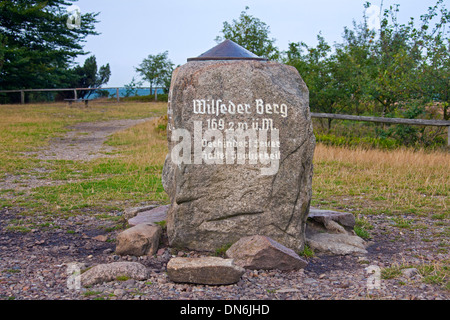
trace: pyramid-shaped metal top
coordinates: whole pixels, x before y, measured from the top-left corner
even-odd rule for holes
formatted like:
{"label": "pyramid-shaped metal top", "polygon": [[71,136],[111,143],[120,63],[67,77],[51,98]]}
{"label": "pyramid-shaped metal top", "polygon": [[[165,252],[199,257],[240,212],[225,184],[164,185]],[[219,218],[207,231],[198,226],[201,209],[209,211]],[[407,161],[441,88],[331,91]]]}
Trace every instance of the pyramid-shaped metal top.
{"label": "pyramid-shaped metal top", "polygon": [[187,61],[193,61],[216,60],[254,60],[267,61],[268,59],[260,57],[239,45],[232,41],[227,39],[221,43],[214,47],[197,57],[193,58],[188,58]]}

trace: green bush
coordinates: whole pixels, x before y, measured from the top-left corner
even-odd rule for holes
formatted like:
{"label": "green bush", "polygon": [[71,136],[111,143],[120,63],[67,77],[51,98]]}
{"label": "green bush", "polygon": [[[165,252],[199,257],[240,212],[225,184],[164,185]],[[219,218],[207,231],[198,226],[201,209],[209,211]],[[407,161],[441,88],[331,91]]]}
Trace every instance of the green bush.
{"label": "green bush", "polygon": [[[136,96],[128,97],[124,97],[120,99],[123,101],[142,102],[154,102],[155,100],[155,96],[152,94],[153,95]],[[168,100],[168,94],[158,94],[157,97],[157,101],[160,102],[167,102]]]}
{"label": "green bush", "polygon": [[316,139],[317,141],[327,145],[350,147],[380,148],[378,149],[394,149],[399,147],[400,145],[396,140],[388,137],[384,138],[368,137],[358,137],[352,136],[348,137],[344,136],[338,136],[334,134],[316,134]]}

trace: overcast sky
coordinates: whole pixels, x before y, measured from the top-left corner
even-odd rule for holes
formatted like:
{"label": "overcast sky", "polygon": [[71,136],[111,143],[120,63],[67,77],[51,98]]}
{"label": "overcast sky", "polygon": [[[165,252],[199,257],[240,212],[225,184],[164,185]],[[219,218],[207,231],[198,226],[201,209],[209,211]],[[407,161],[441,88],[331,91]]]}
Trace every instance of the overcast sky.
{"label": "overcast sky", "polygon": [[[312,46],[316,45],[316,36],[320,31],[329,44],[341,41],[343,31],[345,26],[351,27],[354,20],[358,22],[362,20],[365,0],[192,0],[80,0],[74,3],[83,12],[100,12],[96,29],[101,35],[88,37],[84,49],[96,56],[98,65],[110,63],[112,75],[107,86],[122,86],[129,83],[136,74],[135,69],[144,58],[151,54],[161,53],[167,50],[170,58],[175,65],[183,65],[188,57],[196,57],[216,45],[215,38],[219,35],[225,21],[236,20],[247,5],[249,8],[248,13],[260,19],[270,27],[270,36],[276,39],[275,45],[282,51],[288,49],[288,43],[302,41]],[[382,5],[384,9],[394,4],[400,4],[399,22],[406,23],[411,16],[418,20],[437,0],[371,0],[371,4],[377,9]],[[78,57],[77,62],[83,63],[87,56]]]}

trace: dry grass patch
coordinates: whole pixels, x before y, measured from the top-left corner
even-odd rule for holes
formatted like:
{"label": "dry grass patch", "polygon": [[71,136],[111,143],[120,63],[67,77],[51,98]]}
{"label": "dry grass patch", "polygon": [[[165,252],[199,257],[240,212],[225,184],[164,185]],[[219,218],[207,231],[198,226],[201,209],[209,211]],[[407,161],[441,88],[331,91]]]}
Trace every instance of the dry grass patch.
{"label": "dry grass patch", "polygon": [[0,171],[12,173],[16,170],[20,170],[24,167],[30,167],[37,162],[21,153],[34,151],[47,145],[51,138],[61,135],[68,131],[68,126],[83,122],[90,122],[120,119],[138,119],[165,115],[167,108],[167,103],[97,103],[93,102],[88,108],[70,107],[63,103],[12,105],[0,105]]}
{"label": "dry grass patch", "polygon": [[313,190],[314,204],[339,208],[350,207],[355,207],[367,213],[412,213],[422,215],[436,215],[448,213],[450,186],[450,154],[443,152],[435,152],[415,151],[404,149],[386,151],[371,149],[349,149],[318,144],[316,148],[314,159],[314,167]]}
{"label": "dry grass patch", "polygon": [[65,170],[70,169],[77,172],[83,172],[83,181],[56,186],[36,188],[33,197],[51,207],[67,211],[74,210],[89,206],[105,206],[112,203],[121,208],[132,203],[155,201],[164,202],[168,199],[162,187],[161,180],[161,174],[165,157],[167,153],[167,142],[165,133],[158,129],[158,118],[156,118],[115,133],[106,142],[118,149],[116,157],[110,158],[99,158],[86,163],[65,163]]}
{"label": "dry grass patch", "polygon": [[[450,290],[450,262],[447,258],[447,260],[443,261],[428,263],[422,263],[418,265],[398,264],[393,264],[392,266],[381,269],[381,275],[382,279],[388,280],[393,279],[405,279],[402,273],[402,270],[410,268],[416,268],[418,273],[418,277],[421,282],[429,284],[434,284],[440,287],[445,290]],[[406,283],[400,282],[401,285]]]}
{"label": "dry grass patch", "polygon": [[[164,201],[166,196],[162,188],[160,178],[165,154],[166,136],[156,129],[157,118],[167,113],[167,103],[93,103],[87,108],[56,104],[16,105],[0,105],[0,179],[11,174],[25,177],[30,174],[37,175],[39,179],[45,179],[51,186],[38,187],[20,194],[13,191],[5,191],[0,198],[0,206],[26,206],[37,212],[46,211],[53,213],[76,210],[91,206],[108,208],[113,204],[117,207],[121,207],[127,202],[154,201]],[[138,119],[155,117],[155,121],[150,121],[117,133],[109,137],[109,143],[117,147],[116,158],[100,158],[87,162],[55,160],[40,160],[27,153],[46,146],[53,137],[61,135],[68,130],[68,126],[83,122],[91,122],[121,119]],[[69,182],[55,184],[56,180]]]}
{"label": "dry grass patch", "polygon": [[119,158],[130,165],[141,167],[151,166],[158,167],[162,167],[163,164],[168,151],[167,144],[166,131],[167,117],[163,116],[134,126],[125,130],[118,132],[111,136],[107,143],[109,145],[122,148]]}
{"label": "dry grass patch", "polygon": [[[103,199],[110,201],[143,201],[167,199],[160,182],[162,168],[167,151],[166,120],[167,103],[91,103],[89,108],[69,107],[64,103],[27,105],[0,105],[0,175],[27,173],[34,168],[45,168],[42,174],[43,179],[63,180],[78,179],[80,182],[36,189],[34,195],[39,201],[38,206],[45,206],[49,203],[64,203],[66,208],[96,204]],[[326,146],[319,143],[314,152],[313,205],[325,208],[340,209],[353,209],[358,215],[384,213],[407,213],[430,217],[440,224],[445,224],[448,217],[450,186],[450,155],[445,152],[429,152],[404,149],[386,151],[371,149]],[[41,161],[25,153],[47,145],[50,139],[67,131],[67,127],[76,123],[121,119],[146,118],[155,117],[155,121],[148,121],[114,134],[106,142],[116,148],[115,157],[95,159],[85,164],[75,161]],[[15,199],[20,203],[20,195]]]}

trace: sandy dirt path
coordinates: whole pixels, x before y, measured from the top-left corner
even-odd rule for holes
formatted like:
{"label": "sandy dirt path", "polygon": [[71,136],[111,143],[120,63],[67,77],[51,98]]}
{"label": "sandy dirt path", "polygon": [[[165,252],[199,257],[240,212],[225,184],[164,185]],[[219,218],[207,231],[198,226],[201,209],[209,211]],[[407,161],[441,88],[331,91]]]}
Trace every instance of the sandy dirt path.
{"label": "sandy dirt path", "polygon": [[140,123],[150,120],[151,118],[133,120],[131,119],[104,121],[92,123],[80,123],[73,126],[69,127],[70,131],[64,136],[53,139],[50,143],[49,147],[43,150],[38,153],[38,158],[44,160],[75,160],[88,161],[100,157],[104,157],[106,153],[114,151],[113,147],[104,144],[108,136],[118,131],[126,129]]}

